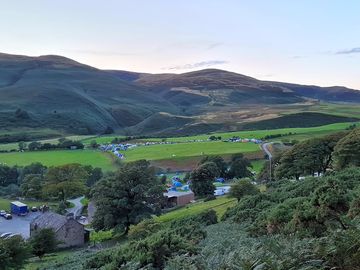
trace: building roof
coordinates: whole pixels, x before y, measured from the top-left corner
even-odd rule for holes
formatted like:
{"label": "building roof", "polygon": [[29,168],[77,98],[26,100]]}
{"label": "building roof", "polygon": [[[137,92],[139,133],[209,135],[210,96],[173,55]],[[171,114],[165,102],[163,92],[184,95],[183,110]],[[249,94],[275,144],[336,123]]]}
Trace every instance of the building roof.
{"label": "building roof", "polygon": [[14,201],[10,203],[14,205],[15,205],[19,207],[26,207],[27,205],[19,201]]}
{"label": "building roof", "polygon": [[46,213],[42,214],[36,218],[31,222],[31,225],[36,226],[40,229],[48,228],[52,228],[55,232],[59,230],[61,228],[68,222],[68,218],[66,217],[53,212],[44,212]]}
{"label": "building roof", "polygon": [[180,197],[184,196],[193,195],[193,192],[192,191],[184,192],[174,191],[170,191],[166,193],[164,193],[164,196],[169,198],[174,197]]}

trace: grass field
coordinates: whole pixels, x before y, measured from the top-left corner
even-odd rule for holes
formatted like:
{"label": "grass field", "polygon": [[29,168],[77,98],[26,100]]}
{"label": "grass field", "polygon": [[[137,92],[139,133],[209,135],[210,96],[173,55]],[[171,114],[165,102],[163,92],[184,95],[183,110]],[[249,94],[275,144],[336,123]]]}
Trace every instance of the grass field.
{"label": "grass field", "polygon": [[58,150],[56,151],[49,151],[27,152],[22,152],[0,153],[0,163],[4,163],[10,165],[17,165],[21,166],[28,165],[34,162],[40,162],[47,166],[53,166],[66,164],[71,163],[79,163],[85,165],[90,165],[94,167],[100,167],[105,171],[109,171],[114,169],[115,167],[112,162],[111,156],[109,154],[100,152],[95,150]]}
{"label": "grass field", "polygon": [[349,117],[355,117],[360,118],[360,109],[358,104],[354,104],[348,103],[344,104],[324,103],[320,103],[320,104],[309,107],[306,111],[317,112],[325,113],[335,115]]}
{"label": "grass field", "polygon": [[233,206],[237,203],[236,199],[225,196],[221,196],[223,197],[219,197],[215,200],[210,201],[206,202],[201,201],[188,205],[184,207],[167,213],[155,218],[156,221],[163,222],[167,222],[175,220],[180,219],[187,216],[196,215],[206,210],[212,209],[215,210],[219,218],[223,215],[228,208]]}
{"label": "grass field", "polygon": [[[191,140],[207,140],[210,135],[199,135],[199,136],[168,138],[167,141],[178,142],[183,142],[178,144],[168,144],[143,146],[123,152],[126,158],[126,162],[142,159],[146,159],[152,161],[182,162],[192,158],[200,158],[207,155],[221,155],[225,156],[237,153],[246,153],[248,154],[260,152],[260,146],[252,143],[239,143],[211,142],[207,141],[201,142],[184,142]],[[74,151],[64,150],[59,150],[55,151],[27,152],[21,153],[17,152],[5,153],[0,153],[0,163],[5,163],[9,165],[17,165],[21,166],[30,164],[34,162],[40,162],[48,166],[59,165],[70,163],[77,163],[99,167],[106,171],[110,171],[116,168],[113,162],[111,154],[92,150],[78,150]],[[291,128],[268,130],[244,131],[213,134],[226,139],[235,136],[250,138],[261,138],[267,135],[284,134],[292,133],[293,134],[274,139],[275,140],[293,139],[300,140],[321,136],[343,130],[348,127],[351,123],[338,123],[324,126],[305,128]],[[112,140],[115,136],[109,136],[98,137],[80,136],[70,136],[69,139],[78,140],[88,143],[94,139],[99,143],[104,143]],[[0,150],[17,148],[17,144],[8,144],[6,145],[0,145]],[[259,161],[254,163],[254,171],[258,172],[263,164]],[[166,168],[177,167],[183,167],[176,164],[165,164]],[[145,141],[160,141],[160,138],[148,139]],[[56,142],[57,138],[45,141]]]}
{"label": "grass field", "polygon": [[91,141],[95,141],[99,144],[104,144],[111,143],[111,141],[115,138],[124,138],[124,136],[118,135],[109,135],[107,136],[94,136],[86,138],[81,140],[82,143],[86,145],[91,143]]}
{"label": "grass field", "polygon": [[[313,136],[311,135],[315,133],[324,134],[322,135],[328,134],[332,132],[340,131],[345,129],[355,123],[339,123],[321,126],[316,127],[302,128],[288,128],[265,130],[244,131],[232,132],[220,133],[216,133],[210,134],[216,136],[220,136],[224,139],[228,139],[234,136],[238,136],[242,138],[255,138],[259,139],[264,137],[267,135],[281,134],[296,133],[296,135],[303,135],[303,138],[309,138]],[[166,140],[170,142],[181,142],[195,140],[207,140],[211,135],[207,134],[205,135],[192,136],[184,137],[179,137],[167,138]],[[152,138],[150,139],[146,139],[143,141],[161,141],[161,138]],[[286,136],[281,138],[287,138]]]}
{"label": "grass field", "polygon": [[256,161],[252,161],[251,163],[253,167],[251,170],[252,171],[256,171],[254,172],[259,173],[261,170],[265,162],[265,160],[254,160]]}
{"label": "grass field", "polygon": [[202,156],[220,154],[225,154],[242,153],[260,151],[260,146],[252,143],[236,143],[214,142],[200,142],[198,143],[184,143],[168,145],[153,145],[140,147],[128,150],[129,151],[124,152],[126,161],[132,161],[142,159],[153,160],[172,159],[176,159],[185,157],[198,156]]}
{"label": "grass field", "polygon": [[[62,137],[70,140],[79,141],[86,141],[88,145],[90,143],[91,139],[88,139],[93,137],[93,135],[74,135],[70,136]],[[18,143],[9,143],[5,144],[0,144],[0,151],[3,151],[18,150]],[[56,137],[58,138],[47,139],[39,140],[35,140],[42,143],[46,143],[57,144],[60,138],[61,137]],[[30,142],[25,142],[28,144],[33,141],[28,141]]]}
{"label": "grass field", "polygon": [[[58,204],[53,202],[34,201],[20,201],[26,204],[30,207],[32,207],[36,206],[37,207],[46,204],[50,206],[55,206]],[[10,211],[10,202],[14,201],[15,200],[0,198],[0,210],[3,210]]]}

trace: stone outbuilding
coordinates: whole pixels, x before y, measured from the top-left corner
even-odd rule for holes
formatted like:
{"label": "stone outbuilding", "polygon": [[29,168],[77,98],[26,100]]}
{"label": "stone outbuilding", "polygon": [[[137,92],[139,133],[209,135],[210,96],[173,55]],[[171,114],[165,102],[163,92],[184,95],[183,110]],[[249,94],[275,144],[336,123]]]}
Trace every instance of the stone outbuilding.
{"label": "stone outbuilding", "polygon": [[85,230],[84,226],[74,219],[63,216],[53,212],[46,212],[33,220],[30,224],[30,236],[35,234],[42,229],[49,228],[53,229],[55,233],[57,239],[60,243],[57,247],[62,248],[80,246],[84,245],[86,239],[88,239],[87,231]]}
{"label": "stone outbuilding", "polygon": [[186,192],[174,191],[169,191],[166,193],[164,193],[164,196],[167,200],[167,206],[169,207],[178,206],[182,206],[187,204],[195,200],[195,197],[193,192],[191,191]]}

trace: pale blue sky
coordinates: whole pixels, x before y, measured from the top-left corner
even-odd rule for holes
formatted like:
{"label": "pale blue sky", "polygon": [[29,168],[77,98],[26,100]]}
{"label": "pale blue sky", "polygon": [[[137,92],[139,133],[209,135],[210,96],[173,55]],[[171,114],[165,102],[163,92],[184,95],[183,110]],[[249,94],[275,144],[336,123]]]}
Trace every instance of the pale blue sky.
{"label": "pale blue sky", "polygon": [[129,70],[155,73],[166,72],[185,72],[208,67],[225,69],[262,79],[328,86],[333,85],[342,85],[360,89],[360,1],[354,0],[261,0],[142,0],[96,0],[0,0],[0,51],[6,53],[33,55],[55,54],[62,55],[99,68]]}

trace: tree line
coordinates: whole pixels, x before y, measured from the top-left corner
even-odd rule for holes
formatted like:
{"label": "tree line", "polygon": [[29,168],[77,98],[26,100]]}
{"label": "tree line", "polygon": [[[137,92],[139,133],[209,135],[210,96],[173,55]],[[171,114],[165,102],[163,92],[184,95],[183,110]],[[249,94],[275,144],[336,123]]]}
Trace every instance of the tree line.
{"label": "tree line", "polygon": [[101,168],[94,168],[88,165],[73,164],[69,164],[58,166],[47,167],[40,163],[34,163],[23,167],[14,166],[12,167],[4,164],[0,164],[0,196],[7,197],[13,197],[22,196],[30,199],[43,200],[53,200],[65,202],[70,197],[86,194],[93,185],[102,178],[103,174]]}
{"label": "tree line", "polygon": [[[353,166],[359,166],[360,162],[360,128],[355,128],[348,131],[341,132],[321,137],[307,140],[297,143],[291,148],[281,153],[276,154],[273,158],[272,163],[272,170],[275,174],[270,178],[281,179],[288,178],[289,179],[293,178],[298,179],[302,176],[326,174],[325,173],[330,170],[339,170]],[[267,161],[257,179],[270,179],[269,170],[270,165]]]}

